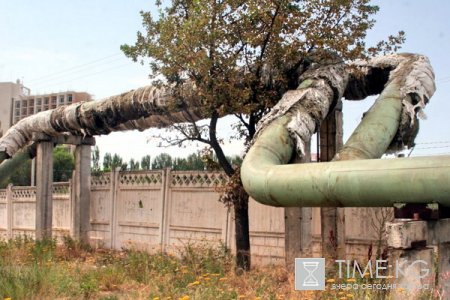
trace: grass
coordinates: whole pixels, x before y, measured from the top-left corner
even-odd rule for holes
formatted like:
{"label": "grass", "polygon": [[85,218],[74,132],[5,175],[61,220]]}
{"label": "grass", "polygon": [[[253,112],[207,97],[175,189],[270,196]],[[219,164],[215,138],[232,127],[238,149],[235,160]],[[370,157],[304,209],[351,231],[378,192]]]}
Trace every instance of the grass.
{"label": "grass", "polygon": [[301,292],[294,291],[294,276],[283,268],[274,266],[254,269],[241,276],[235,276],[233,258],[225,247],[212,248],[205,245],[186,245],[177,256],[163,253],[153,254],[131,249],[122,251],[94,250],[69,238],[64,238],[62,244],[57,244],[55,240],[34,241],[23,236],[9,241],[0,241],[0,299],[100,299],[104,300],[123,299],[149,299],[153,300],[174,299],[227,299],[271,299],[390,299],[385,295],[381,298],[375,295],[353,294],[349,291]]}

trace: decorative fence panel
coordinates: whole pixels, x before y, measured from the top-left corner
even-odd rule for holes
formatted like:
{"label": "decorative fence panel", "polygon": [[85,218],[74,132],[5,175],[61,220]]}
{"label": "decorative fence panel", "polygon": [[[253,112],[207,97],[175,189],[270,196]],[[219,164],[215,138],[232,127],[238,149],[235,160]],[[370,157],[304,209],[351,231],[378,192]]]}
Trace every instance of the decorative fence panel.
{"label": "decorative fence panel", "polygon": [[165,206],[166,206],[164,217],[165,222],[163,244],[164,249],[172,252],[191,243],[212,243],[217,244],[222,243],[229,246],[230,242],[230,229],[231,221],[230,213],[223,203],[219,203],[219,194],[215,188],[226,183],[226,179],[225,175],[221,173],[205,172],[170,172],[167,177],[170,179],[167,185]]}
{"label": "decorative fence panel", "polygon": [[[26,235],[33,238],[35,234],[36,206],[36,187],[22,187],[8,186],[8,188],[0,191],[0,236],[5,239],[10,239],[19,236]],[[70,213],[71,209],[70,184],[66,182],[64,183],[54,183],[52,196],[53,202],[53,233],[55,237],[60,237],[70,234]]]}
{"label": "decorative fence panel", "polygon": [[118,177],[116,198],[115,202],[114,225],[114,248],[118,249],[123,248],[127,248],[131,245],[139,249],[152,250],[161,250],[161,227],[163,214],[162,214],[164,202],[164,171],[158,171],[156,172],[128,172],[120,173]]}
{"label": "decorative fence panel", "polygon": [[71,206],[71,202],[70,187],[69,183],[54,183],[52,195],[53,203],[52,224],[53,236],[59,237],[66,236],[70,235]]}
{"label": "decorative fence panel", "polygon": [[91,230],[90,235],[91,243],[98,247],[113,248],[113,242],[112,230],[113,224],[113,208],[115,196],[114,176],[117,174],[113,172],[113,173],[105,173],[99,176],[91,176],[90,213]]}
{"label": "decorative fence panel", "polygon": [[[223,173],[194,171],[188,172],[167,170],[155,171],[111,172],[91,177],[90,219],[91,229],[89,236],[92,246],[118,249],[127,248],[144,249],[153,252],[161,250],[174,253],[187,245],[202,243],[218,245],[223,244],[235,251],[234,240],[234,219],[233,210],[220,202],[217,187],[226,183],[227,178]],[[285,255],[285,223],[284,209],[261,205],[250,198],[249,206],[250,236],[252,261],[256,264],[283,264]],[[34,236],[35,227],[36,191],[34,187],[9,187],[5,190],[0,190],[0,237],[9,238],[24,234]],[[382,237],[382,220],[392,218],[392,209],[368,208],[345,208],[345,224],[346,250],[349,257],[365,258],[371,244],[375,254],[376,240]],[[53,235],[59,237],[70,234],[72,203],[70,183],[55,183],[53,187]],[[311,227],[308,245],[313,256],[321,256],[320,208],[311,208],[306,215]]]}
{"label": "decorative fence panel", "polygon": [[285,244],[285,233],[284,212],[284,208],[265,206],[251,199],[250,198],[249,207],[249,216],[250,238],[252,261],[253,263],[265,265],[266,264],[284,264],[285,252],[284,254]]}
{"label": "decorative fence panel", "polygon": [[8,219],[10,214],[8,211],[9,206],[8,203],[7,190],[0,190],[0,238],[5,239],[9,238],[9,227],[8,225],[9,221]]}
{"label": "decorative fence panel", "polygon": [[34,238],[35,231],[36,191],[36,187],[12,187],[12,238],[22,235],[26,235]]}

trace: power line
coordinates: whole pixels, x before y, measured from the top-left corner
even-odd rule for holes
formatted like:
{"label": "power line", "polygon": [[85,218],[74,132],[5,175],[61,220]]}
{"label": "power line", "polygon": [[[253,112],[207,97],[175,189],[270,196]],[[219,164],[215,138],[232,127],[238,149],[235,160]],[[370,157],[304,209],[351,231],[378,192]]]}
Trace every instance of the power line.
{"label": "power line", "polygon": [[111,61],[105,62],[98,65],[96,65],[87,69],[74,71],[68,73],[61,76],[58,76],[54,78],[50,78],[46,80],[40,81],[33,84],[34,87],[40,87],[53,84],[53,82],[61,82],[62,80],[66,80],[65,78],[70,78],[68,79],[69,81],[71,77],[76,76],[82,76],[91,74],[92,72],[97,70],[105,65],[105,63],[109,63],[106,65],[109,66],[110,64],[118,62],[120,59],[115,59]]}
{"label": "power line", "polygon": [[450,145],[446,145],[448,146],[435,146],[429,147],[415,148],[417,150],[432,149],[439,149],[446,148],[450,148]]}
{"label": "power line", "polygon": [[435,144],[450,144],[450,141],[432,141],[434,142],[429,142],[415,143],[416,145],[420,145]]}
{"label": "power line", "polygon": [[450,152],[442,152],[440,153],[433,153],[417,154],[412,155],[415,157],[433,156],[449,155],[450,155]]}
{"label": "power line", "polygon": [[[49,87],[75,80],[82,78],[90,77],[93,76],[109,71],[125,67],[131,65],[128,63],[120,65],[110,68],[104,70],[89,74],[80,76],[73,78],[65,80],[48,85],[47,87]],[[41,88],[42,90],[42,87]]]}
{"label": "power line", "polygon": [[438,82],[450,80],[450,76],[446,76],[446,77],[439,78],[439,79],[435,81]]}
{"label": "power line", "polygon": [[68,68],[62,70],[54,73],[52,73],[39,77],[29,80],[29,82],[32,82],[41,81],[46,78],[50,77],[54,77],[61,74],[66,73],[75,69],[82,69],[89,65],[96,64],[101,61],[103,61],[123,54],[121,53],[117,53],[104,57],[85,63]]}
{"label": "power line", "polygon": [[105,61],[101,63],[94,66],[85,67],[81,69],[72,71],[62,75],[56,75],[53,77],[48,78],[40,81],[35,82],[34,85],[40,86],[43,85],[50,83],[53,81],[57,80],[61,80],[61,78],[64,78],[69,76],[91,72],[92,70],[103,65],[107,64],[111,64],[118,61],[122,59],[123,58],[117,58],[110,61]]}

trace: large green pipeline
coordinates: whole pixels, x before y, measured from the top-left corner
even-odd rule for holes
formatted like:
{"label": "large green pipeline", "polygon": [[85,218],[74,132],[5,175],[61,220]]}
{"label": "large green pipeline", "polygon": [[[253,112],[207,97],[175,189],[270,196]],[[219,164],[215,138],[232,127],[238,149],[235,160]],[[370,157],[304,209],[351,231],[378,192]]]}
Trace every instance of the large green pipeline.
{"label": "large green pipeline", "polygon": [[36,155],[36,144],[32,144],[32,145],[26,147],[20,151],[13,157],[7,160],[3,161],[0,165],[0,182],[4,181],[6,179],[18,168],[29,160],[35,157]]}
{"label": "large green pipeline", "polygon": [[285,127],[290,122],[291,116],[287,114],[271,123],[259,136],[247,154],[241,169],[242,182],[246,191],[256,200],[261,203],[274,206],[293,207],[382,207],[391,206],[396,203],[425,203],[436,202],[450,206],[450,156],[392,159],[371,159],[380,157],[386,150],[398,129],[402,105],[399,95],[399,86],[395,83],[390,83],[334,160],[349,160],[324,163],[296,164],[286,165],[291,159],[294,149],[294,143]]}
{"label": "large green pipeline", "polygon": [[346,207],[382,207],[391,206],[395,203],[425,203],[436,202],[446,205],[450,205],[450,156],[410,158],[358,160],[321,163],[283,165],[291,158],[293,146],[291,139],[284,126],[289,117],[282,117],[270,125],[260,136],[260,140],[272,139],[273,143],[262,145],[257,141],[248,153],[241,169],[242,181],[247,192],[257,201],[267,205],[289,207],[333,207],[337,206]]}

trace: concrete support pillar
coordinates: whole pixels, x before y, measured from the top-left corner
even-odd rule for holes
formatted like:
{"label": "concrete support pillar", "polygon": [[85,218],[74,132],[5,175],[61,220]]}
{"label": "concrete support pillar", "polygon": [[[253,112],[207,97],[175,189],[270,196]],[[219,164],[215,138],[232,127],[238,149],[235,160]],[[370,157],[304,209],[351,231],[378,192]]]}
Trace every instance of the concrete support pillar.
{"label": "concrete support pillar", "polygon": [[8,239],[13,239],[13,220],[14,222],[13,215],[13,195],[12,184],[8,184],[7,189],[6,187],[7,207],[7,235]]}
{"label": "concrete support pillar", "polygon": [[[345,213],[344,208],[325,207],[321,209],[321,225],[322,247],[322,254],[324,258],[345,259],[346,254],[345,247]],[[321,124],[319,135],[320,146],[319,161],[324,162],[331,161],[335,155],[343,146],[343,124],[342,103],[339,103],[336,107]],[[332,262],[332,260],[328,260],[327,261]]]}
{"label": "concrete support pillar", "polygon": [[[389,257],[389,266],[392,266],[393,283],[395,283],[397,288],[391,292],[394,299],[405,299],[409,297],[416,297],[420,295],[426,296],[432,294],[436,295],[440,299],[450,299],[450,219],[444,219],[423,221],[407,220],[402,219],[386,225],[387,241],[390,250]],[[399,272],[395,272],[398,265],[400,265]]]}
{"label": "concrete support pillar", "polygon": [[53,176],[53,143],[50,137],[40,136],[36,139],[38,142],[36,160],[36,239],[39,240],[45,238],[51,238],[52,234],[52,198]]}
{"label": "concrete support pillar", "polygon": [[[288,207],[284,208],[285,218],[285,261],[287,269],[293,272],[294,268],[295,258],[307,257],[310,256],[311,250],[312,233],[311,228],[311,224],[312,208]],[[310,143],[307,143],[305,156],[301,159],[297,158],[294,163],[306,163],[311,161]]]}
{"label": "concrete support pillar", "polygon": [[75,171],[72,179],[73,195],[72,199],[71,226],[71,234],[73,238],[87,244],[89,241],[90,219],[90,187],[91,165],[91,145],[81,144],[76,146],[75,151]]}

